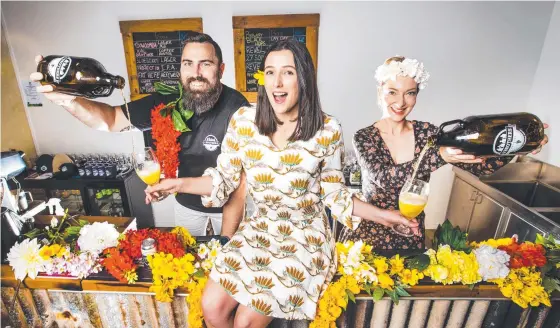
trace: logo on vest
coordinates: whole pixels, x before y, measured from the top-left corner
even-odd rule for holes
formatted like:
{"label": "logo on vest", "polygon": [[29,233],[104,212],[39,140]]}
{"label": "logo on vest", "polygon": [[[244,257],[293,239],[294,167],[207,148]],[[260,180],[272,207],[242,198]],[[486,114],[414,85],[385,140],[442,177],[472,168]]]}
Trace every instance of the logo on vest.
{"label": "logo on vest", "polygon": [[49,63],[48,70],[49,74],[52,76],[55,83],[59,83],[65,78],[69,71],[72,62],[70,57],[65,56],[65,57],[58,58],[53,60]]}
{"label": "logo on vest", "polygon": [[209,151],[215,151],[220,145],[219,141],[218,140],[215,136],[211,135],[209,135],[204,139],[203,143],[204,147]]}
{"label": "logo on vest", "polygon": [[505,155],[517,152],[525,145],[526,141],[526,137],[523,131],[517,129],[516,125],[510,124],[503,130],[498,133],[494,141],[493,148],[494,153],[500,155]]}

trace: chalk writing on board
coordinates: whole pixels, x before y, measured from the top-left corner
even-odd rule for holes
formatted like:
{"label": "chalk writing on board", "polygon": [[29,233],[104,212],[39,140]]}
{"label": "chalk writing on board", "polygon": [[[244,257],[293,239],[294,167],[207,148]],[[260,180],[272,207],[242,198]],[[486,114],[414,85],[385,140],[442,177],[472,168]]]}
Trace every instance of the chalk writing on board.
{"label": "chalk writing on board", "polygon": [[292,38],[300,42],[305,43],[306,41],[306,27],[294,27],[290,28],[250,28],[244,30],[245,65],[246,71],[246,90],[249,92],[257,92],[257,82],[253,75],[259,68],[266,52],[272,43]]}
{"label": "chalk writing on board", "polygon": [[154,83],[159,81],[169,85],[175,85],[179,79],[180,73],[181,52],[187,37],[194,32],[190,31],[176,31],[172,32],[136,32],[132,33],[134,51],[136,60],[136,67],[139,89],[139,93],[142,94],[155,92]]}

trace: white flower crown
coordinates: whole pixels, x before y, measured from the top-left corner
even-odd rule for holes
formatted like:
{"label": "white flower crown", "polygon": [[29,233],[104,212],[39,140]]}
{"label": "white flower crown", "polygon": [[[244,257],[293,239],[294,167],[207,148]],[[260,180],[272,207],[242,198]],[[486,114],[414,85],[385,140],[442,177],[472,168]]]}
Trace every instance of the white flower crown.
{"label": "white flower crown", "polygon": [[395,81],[397,76],[408,76],[414,79],[418,84],[418,89],[424,89],[430,76],[430,74],[424,69],[424,65],[415,59],[406,58],[402,62],[392,61],[388,64],[381,65],[376,69],[375,78],[378,82],[379,86],[390,79]]}

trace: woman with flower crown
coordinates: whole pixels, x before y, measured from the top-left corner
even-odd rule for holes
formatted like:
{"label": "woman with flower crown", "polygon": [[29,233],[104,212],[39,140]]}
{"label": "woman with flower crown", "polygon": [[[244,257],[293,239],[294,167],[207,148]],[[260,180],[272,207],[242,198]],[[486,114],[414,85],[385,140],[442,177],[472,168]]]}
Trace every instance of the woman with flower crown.
{"label": "woman with flower crown", "polygon": [[[419,91],[425,88],[429,74],[418,60],[398,56],[387,58],[384,64],[377,68],[375,76],[378,83],[377,93],[379,106],[383,112],[382,119],[356,132],[353,138],[353,143],[362,174],[362,192],[371,204],[384,209],[397,209],[399,194],[405,182],[412,177],[416,162],[429,137],[436,134],[438,129],[435,125],[426,122],[407,120],[416,103]],[[416,178],[428,182],[432,172],[449,162],[476,175],[489,174],[508,163],[512,157],[477,158],[472,155],[462,154],[461,150],[449,147],[432,147],[427,152],[419,165]],[[413,237],[406,237],[396,233],[391,228],[372,222],[363,222],[356,230],[344,229],[341,235],[341,241],[361,240],[377,249],[424,249],[424,211],[416,218],[421,226]],[[546,136],[541,145],[548,143]],[[534,152],[540,152],[540,148]]]}
{"label": "woman with flower crown", "polygon": [[353,195],[345,186],[342,170],[343,142],[341,124],[333,117],[322,112],[312,59],[304,44],[291,40],[275,43],[265,55],[261,65],[264,83],[258,87],[257,107],[242,107],[232,116],[216,167],[207,169],[203,177],[166,180],[146,190],[147,202],[160,193],[182,192],[201,195],[206,206],[221,206],[238,186],[243,173],[246,177],[248,189],[255,203],[256,211],[249,217],[244,218],[238,230],[218,256],[203,296],[202,304],[205,319],[212,327],[265,327],[274,318],[314,320],[319,297],[336,272],[335,245],[324,206],[329,206],[333,217],[350,229],[356,229],[362,218],[387,226],[398,222],[417,229],[417,222],[409,222],[396,211],[382,210],[359,199],[363,197],[359,194]]}

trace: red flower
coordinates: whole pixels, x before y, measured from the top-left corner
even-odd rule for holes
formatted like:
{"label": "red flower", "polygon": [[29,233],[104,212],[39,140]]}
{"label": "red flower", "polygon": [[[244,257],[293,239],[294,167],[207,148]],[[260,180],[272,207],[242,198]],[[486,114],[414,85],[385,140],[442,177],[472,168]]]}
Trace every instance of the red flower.
{"label": "red flower", "polygon": [[177,170],[179,163],[178,155],[181,148],[178,138],[181,134],[181,132],[175,130],[171,115],[162,116],[160,112],[165,106],[163,103],[153,108],[151,113],[152,131],[152,137],[154,140],[156,156],[160,162],[165,178],[177,178]]}
{"label": "red flower", "polygon": [[126,254],[119,251],[116,247],[112,247],[104,250],[103,254],[106,257],[101,260],[101,264],[105,267],[110,274],[121,282],[128,283],[126,276],[127,273],[131,272],[135,272],[137,267],[132,258],[131,258]]}
{"label": "red flower", "polygon": [[509,267],[512,269],[534,266],[541,267],[545,265],[547,261],[545,255],[545,250],[542,245],[538,244],[526,243],[518,244],[517,242],[513,242],[513,243],[507,246],[500,246],[499,249],[507,252],[510,256],[510,263]]}
{"label": "red flower", "polygon": [[176,235],[170,232],[163,232],[157,229],[141,229],[127,231],[123,238],[116,247],[109,248],[104,251],[105,258],[101,259],[101,264],[105,267],[110,274],[121,282],[127,282],[127,277],[130,277],[131,273],[135,274],[137,266],[134,261],[142,257],[141,248],[142,240],[149,238],[156,240],[156,251],[171,254],[176,258],[180,258],[185,255],[186,251],[183,245]]}

